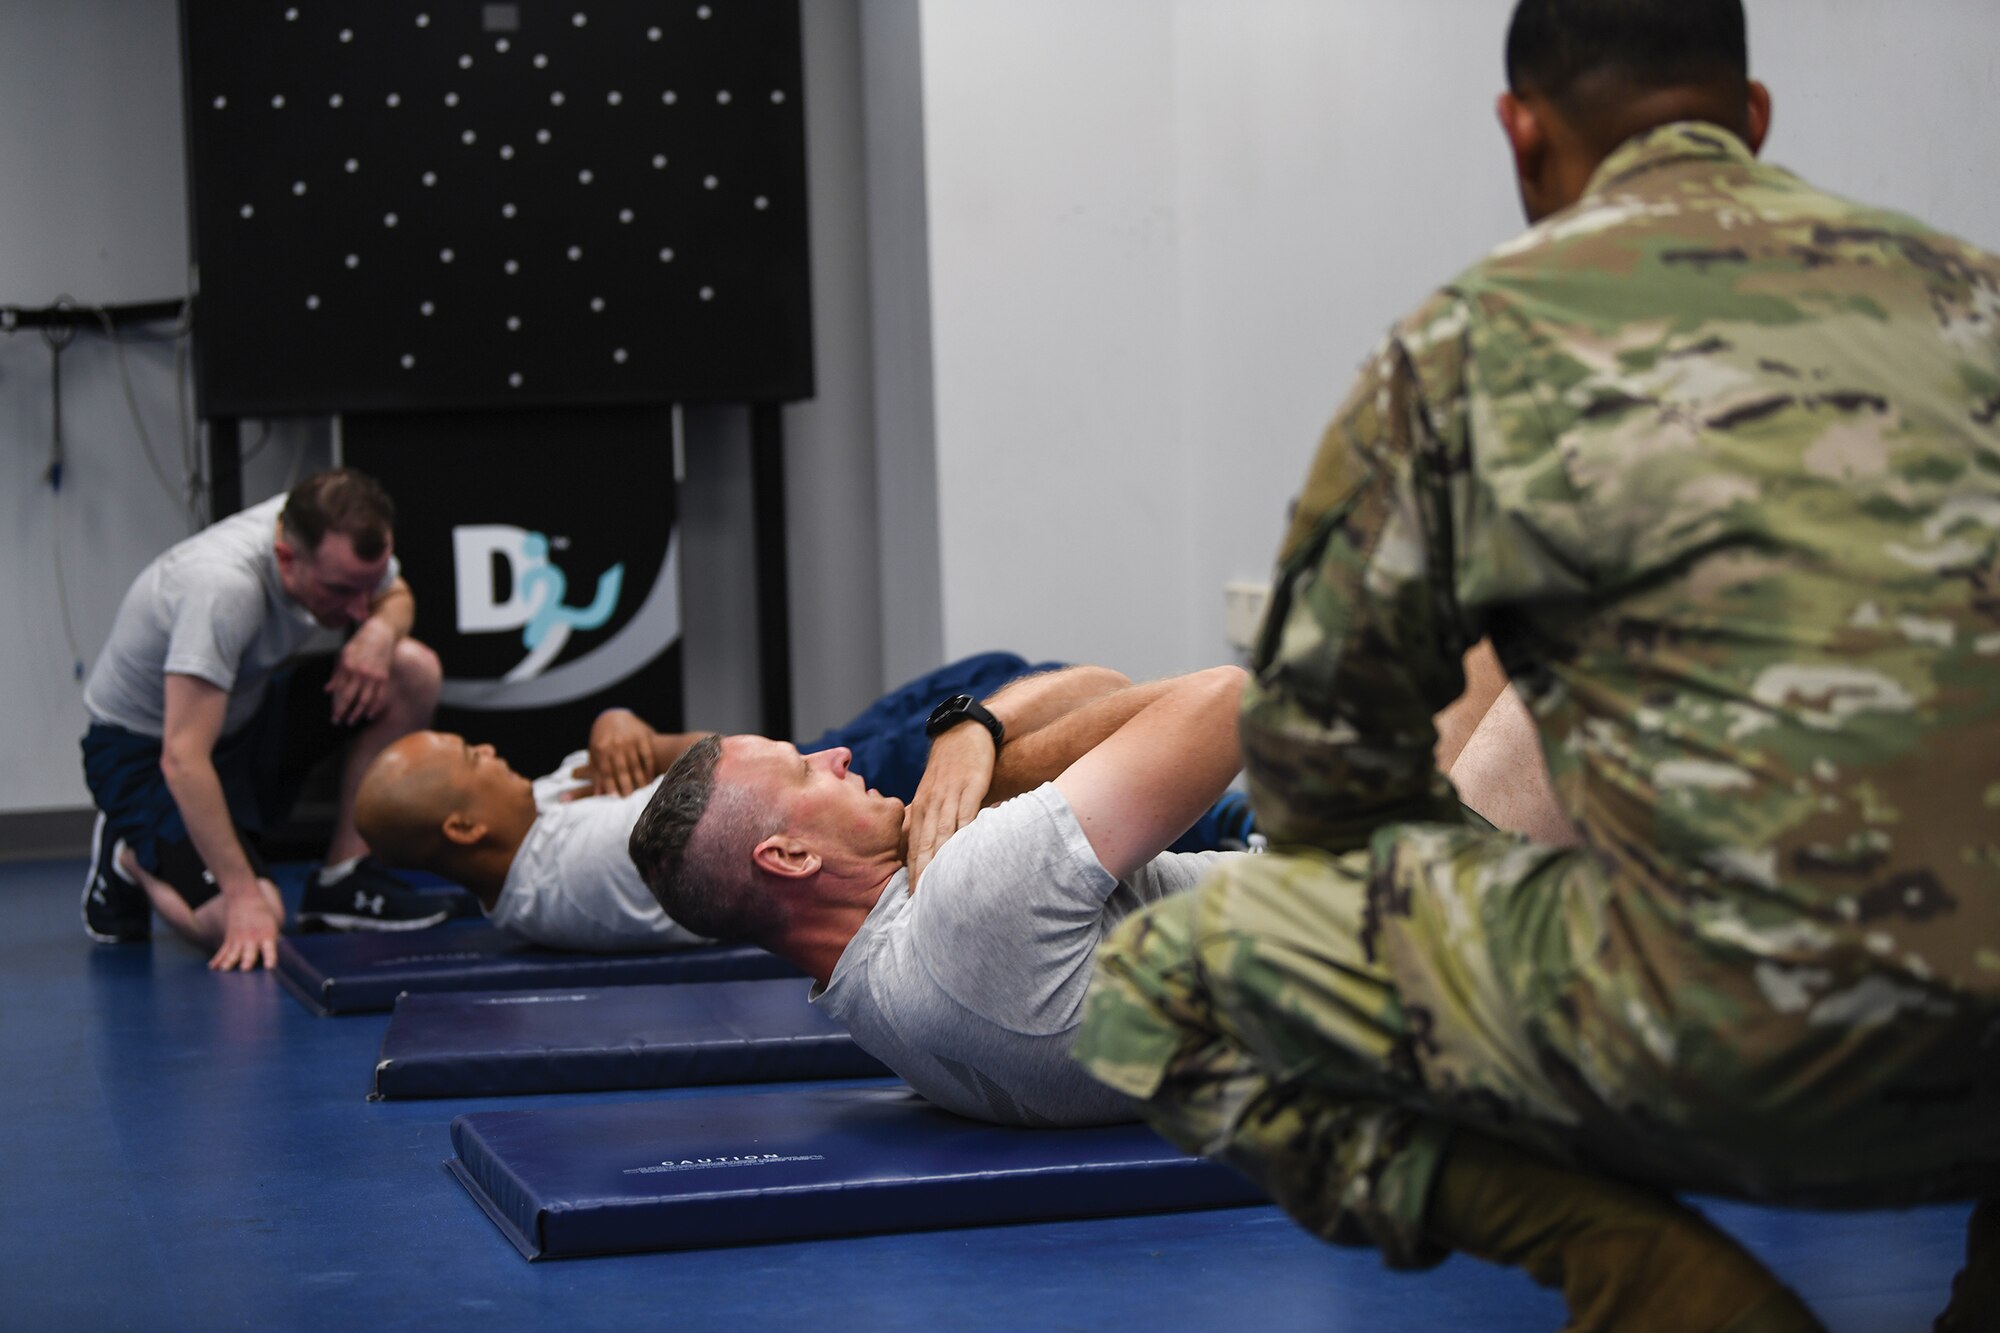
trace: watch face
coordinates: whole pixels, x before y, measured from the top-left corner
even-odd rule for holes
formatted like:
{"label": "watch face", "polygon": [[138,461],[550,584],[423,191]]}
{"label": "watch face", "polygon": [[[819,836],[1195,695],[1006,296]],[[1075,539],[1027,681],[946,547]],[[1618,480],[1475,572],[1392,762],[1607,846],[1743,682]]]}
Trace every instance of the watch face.
{"label": "watch face", "polygon": [[935,708],[928,719],[926,727],[927,734],[935,735],[937,731],[966,716],[968,708],[975,702],[970,695],[961,694],[947,699]]}

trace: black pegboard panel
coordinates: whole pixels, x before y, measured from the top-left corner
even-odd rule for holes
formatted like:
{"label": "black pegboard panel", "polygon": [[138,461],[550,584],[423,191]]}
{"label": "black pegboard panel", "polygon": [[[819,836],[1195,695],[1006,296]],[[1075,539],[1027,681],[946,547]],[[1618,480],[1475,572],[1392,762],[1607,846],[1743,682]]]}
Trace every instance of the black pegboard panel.
{"label": "black pegboard panel", "polygon": [[204,416],[707,401],[790,401],[812,394],[803,99],[797,0],[577,0],[491,4],[454,0],[183,0],[186,116],[197,299],[198,384]]}

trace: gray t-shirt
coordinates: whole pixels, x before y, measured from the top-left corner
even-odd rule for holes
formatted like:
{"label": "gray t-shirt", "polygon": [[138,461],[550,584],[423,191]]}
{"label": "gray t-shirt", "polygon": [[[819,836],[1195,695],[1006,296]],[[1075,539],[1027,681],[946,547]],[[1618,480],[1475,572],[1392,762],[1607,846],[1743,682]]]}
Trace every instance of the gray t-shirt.
{"label": "gray t-shirt", "polygon": [[1067,801],[1051,783],[984,812],[941,847],[916,894],[907,893],[907,872],[897,871],[813,1000],[846,1026],[856,1041],[928,1099],[954,1112],[987,1121],[1038,1126],[1101,1124],[1137,1118],[1134,1103],[1089,1077],[1070,1055],[1098,944],[1119,921],[1147,903],[1190,888],[1232,853],[1162,854],[1121,883],[1100,865]]}
{"label": "gray t-shirt", "polygon": [[[192,675],[230,693],[222,733],[233,735],[254,717],[273,674],[302,650],[329,651],[338,646],[338,636],[322,627],[281,586],[274,548],[277,520],[287,497],[279,495],[220,521],[170,548],[144,568],[128,590],[84,688],[84,704],[91,719],[150,737],[163,736],[166,674]],[[378,592],[387,590],[397,576],[398,564],[392,557]]]}
{"label": "gray t-shirt", "polygon": [[706,942],[668,918],[639,875],[626,849],[633,827],[659,784],[657,779],[625,797],[591,795],[563,803],[561,793],[578,785],[568,774],[589,759],[586,751],[569,755],[555,772],[533,782],[538,814],[515,857],[489,919],[536,943],[559,949],[607,953],[674,949]]}

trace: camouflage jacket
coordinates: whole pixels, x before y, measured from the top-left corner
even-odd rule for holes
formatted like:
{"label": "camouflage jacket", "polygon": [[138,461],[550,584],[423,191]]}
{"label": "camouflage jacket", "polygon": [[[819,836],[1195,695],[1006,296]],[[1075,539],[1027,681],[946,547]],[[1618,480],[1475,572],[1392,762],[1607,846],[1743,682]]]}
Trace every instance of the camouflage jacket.
{"label": "camouflage jacket", "polygon": [[1949,988],[2000,991],[2000,263],[1915,221],[1818,192],[1712,125],[1682,122],[1635,137],[1602,163],[1582,201],[1503,246],[1429,299],[1374,353],[1324,439],[1288,533],[1243,715],[1244,748],[1261,824],[1275,842],[1352,849],[1406,821],[1456,819],[1451,789],[1431,764],[1432,714],[1461,691],[1460,652],[1487,634],[1536,718],[1561,803],[1619,893],[1643,894],[1657,942],[1805,961],[1835,951]]}

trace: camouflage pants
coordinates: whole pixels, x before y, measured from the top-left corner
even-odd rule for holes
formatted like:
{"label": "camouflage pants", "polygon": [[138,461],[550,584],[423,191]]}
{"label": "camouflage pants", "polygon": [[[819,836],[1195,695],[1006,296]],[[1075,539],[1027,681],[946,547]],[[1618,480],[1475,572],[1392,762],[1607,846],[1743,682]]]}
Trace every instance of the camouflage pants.
{"label": "camouflage pants", "polygon": [[1197,889],[1128,918],[1102,947],[1075,1052],[1097,1078],[1141,1100],[1148,1120],[1178,1146],[1242,1168],[1306,1227],[1334,1242],[1376,1244],[1393,1267],[1421,1266],[1442,1256],[1424,1237],[1423,1208],[1454,1125],[1471,1125],[1563,1163],[1647,1184],[1782,1202],[1844,1206],[1900,1205],[2000,1192],[2000,1006],[1937,1000],[1843,1027],[1772,1005],[1768,963],[1680,956],[1654,938],[1643,903],[1613,890],[1590,854],[1533,846],[1494,831],[1409,825],[1346,857],[1301,852],[1236,859]]}

